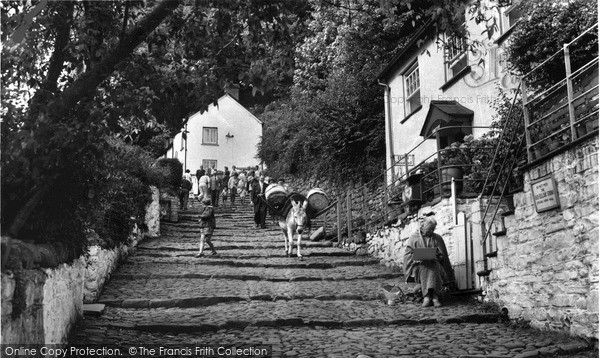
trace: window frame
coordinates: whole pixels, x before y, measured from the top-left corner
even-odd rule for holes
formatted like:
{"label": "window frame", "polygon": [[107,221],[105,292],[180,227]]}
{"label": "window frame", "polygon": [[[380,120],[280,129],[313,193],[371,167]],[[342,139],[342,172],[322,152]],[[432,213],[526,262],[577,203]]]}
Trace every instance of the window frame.
{"label": "window frame", "polygon": [[[422,107],[420,97],[420,73],[418,59],[412,63],[408,66],[407,70],[402,73],[404,88],[405,97],[404,103],[405,119],[410,116],[417,111]],[[412,100],[418,97],[418,103],[414,102],[414,105]],[[416,75],[416,80],[411,79],[411,76]],[[414,86],[414,88],[409,94],[409,88]]]}
{"label": "window frame", "polygon": [[[202,168],[217,168],[217,164],[219,162],[215,159],[202,159]],[[214,165],[214,166],[212,165],[213,163]]]}
{"label": "window frame", "polygon": [[[218,127],[203,127],[202,134],[202,144],[205,145],[218,145]],[[214,142],[209,140],[211,136],[211,130],[214,130]]]}
{"label": "window frame", "polygon": [[[446,43],[444,46],[444,56],[445,72],[446,82],[451,82],[455,78],[461,75],[469,65],[469,61],[466,40],[461,38],[454,37],[446,38]],[[453,67],[462,62],[464,59],[464,66],[456,69]]]}

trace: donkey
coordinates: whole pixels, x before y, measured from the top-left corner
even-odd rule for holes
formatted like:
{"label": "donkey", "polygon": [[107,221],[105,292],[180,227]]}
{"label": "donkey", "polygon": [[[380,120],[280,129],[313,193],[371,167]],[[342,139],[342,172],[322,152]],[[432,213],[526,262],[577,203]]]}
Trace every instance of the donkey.
{"label": "donkey", "polygon": [[309,222],[306,212],[308,202],[306,199],[303,204],[292,199],[291,201],[292,205],[288,213],[286,218],[280,217],[278,221],[279,225],[283,232],[286,256],[291,257],[293,249],[293,243],[294,235],[297,235],[297,255],[298,259],[303,260],[300,249],[301,245],[301,237],[304,230],[308,228]]}

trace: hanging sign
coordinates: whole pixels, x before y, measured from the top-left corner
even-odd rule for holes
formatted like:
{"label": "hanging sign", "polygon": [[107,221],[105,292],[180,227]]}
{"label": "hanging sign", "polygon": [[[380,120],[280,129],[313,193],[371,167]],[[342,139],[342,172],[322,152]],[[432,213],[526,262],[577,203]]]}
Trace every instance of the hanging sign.
{"label": "hanging sign", "polygon": [[552,175],[550,175],[531,182],[531,191],[535,207],[538,213],[550,210],[556,208],[560,207],[559,198],[555,181]]}

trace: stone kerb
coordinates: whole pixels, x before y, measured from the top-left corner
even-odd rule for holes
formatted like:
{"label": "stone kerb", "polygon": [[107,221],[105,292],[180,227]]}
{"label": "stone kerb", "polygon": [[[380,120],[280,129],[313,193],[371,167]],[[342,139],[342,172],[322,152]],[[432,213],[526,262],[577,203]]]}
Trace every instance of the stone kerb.
{"label": "stone kerb", "polygon": [[[511,318],[521,318],[540,328],[562,331],[573,335],[598,338],[598,284],[599,280],[598,249],[598,137],[559,155],[529,170],[525,176],[524,191],[515,195],[515,214],[507,223],[507,236],[498,239],[498,254],[494,268],[485,287],[487,298],[507,308]],[[531,191],[531,182],[546,175],[553,175],[557,185],[560,204],[560,208],[537,213]]]}

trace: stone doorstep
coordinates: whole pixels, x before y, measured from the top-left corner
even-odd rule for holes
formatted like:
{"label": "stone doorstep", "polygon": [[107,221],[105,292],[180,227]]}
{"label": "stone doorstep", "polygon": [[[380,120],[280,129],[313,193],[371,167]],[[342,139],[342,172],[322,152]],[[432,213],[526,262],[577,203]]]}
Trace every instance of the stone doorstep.
{"label": "stone doorstep", "polygon": [[100,316],[104,313],[106,305],[104,304],[98,303],[94,303],[96,304],[83,304],[83,313],[84,315],[93,316]]}

